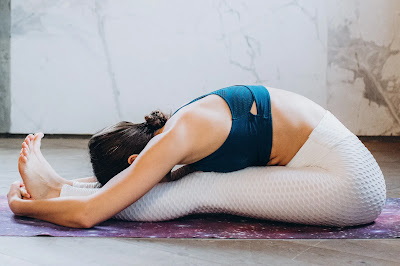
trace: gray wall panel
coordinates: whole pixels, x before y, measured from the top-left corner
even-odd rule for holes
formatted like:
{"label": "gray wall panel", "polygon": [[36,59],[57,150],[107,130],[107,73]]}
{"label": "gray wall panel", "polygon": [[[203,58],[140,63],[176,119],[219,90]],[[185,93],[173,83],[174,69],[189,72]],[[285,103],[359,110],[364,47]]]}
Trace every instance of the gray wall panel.
{"label": "gray wall panel", "polygon": [[0,133],[5,133],[9,132],[10,126],[10,112],[11,108],[10,87],[10,26],[11,22],[10,9],[10,0],[0,0]]}

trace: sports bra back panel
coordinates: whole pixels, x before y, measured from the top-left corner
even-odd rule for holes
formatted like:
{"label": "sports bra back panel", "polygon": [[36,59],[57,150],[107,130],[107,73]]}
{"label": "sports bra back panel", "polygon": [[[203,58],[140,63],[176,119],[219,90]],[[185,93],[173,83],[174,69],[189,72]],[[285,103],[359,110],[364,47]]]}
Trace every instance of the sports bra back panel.
{"label": "sports bra back panel", "polygon": [[[270,102],[270,96],[268,90],[262,86],[252,86],[237,85],[220,89],[209,93],[195,99],[179,108],[174,114],[182,108],[209,95],[217,95],[224,99],[230,109],[232,117],[232,124],[230,132],[226,140],[216,151],[204,158],[191,164],[194,170],[209,172],[230,172],[242,169],[251,166],[266,166],[269,160],[272,144],[272,122]],[[258,113],[255,115],[250,112],[252,105],[255,100]]]}

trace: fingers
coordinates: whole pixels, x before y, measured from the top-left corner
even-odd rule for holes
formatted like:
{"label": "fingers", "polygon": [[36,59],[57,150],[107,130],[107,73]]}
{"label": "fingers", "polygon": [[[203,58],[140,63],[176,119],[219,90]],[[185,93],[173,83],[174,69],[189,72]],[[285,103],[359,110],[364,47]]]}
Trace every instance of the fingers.
{"label": "fingers", "polygon": [[21,199],[22,197],[20,189],[21,188],[20,186],[22,182],[20,181],[16,181],[12,183],[9,191],[7,195],[8,201],[11,208],[11,202],[18,198]]}
{"label": "fingers", "polygon": [[30,199],[31,197],[31,196],[27,191],[24,185],[20,187],[20,191],[23,198]]}
{"label": "fingers", "polygon": [[12,184],[12,186],[20,188],[18,187],[20,187],[22,182],[20,181],[14,181]]}
{"label": "fingers", "polygon": [[19,191],[22,198],[31,199],[31,196],[27,191],[24,183],[20,181],[14,181],[11,186],[11,190]]}

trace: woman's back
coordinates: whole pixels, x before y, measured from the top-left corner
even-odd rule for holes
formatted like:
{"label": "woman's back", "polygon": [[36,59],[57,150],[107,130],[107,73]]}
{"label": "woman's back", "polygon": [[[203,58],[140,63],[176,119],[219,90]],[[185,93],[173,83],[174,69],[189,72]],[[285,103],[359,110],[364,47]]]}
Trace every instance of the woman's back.
{"label": "woman's back", "polygon": [[[286,165],[297,152],[307,139],[309,135],[321,119],[325,111],[321,106],[302,96],[293,93],[278,89],[268,88],[271,98],[272,126],[273,132],[272,147],[269,165]],[[218,150],[224,143],[228,137],[232,127],[232,115],[229,107],[225,100],[216,95],[209,95],[183,107],[165,125],[164,132],[172,128],[177,121],[183,119],[188,126],[196,128],[195,135],[191,137],[191,141],[194,141],[191,151],[181,163],[184,164],[190,164],[200,160],[208,156]],[[250,112],[256,115],[258,111],[254,102]]]}
{"label": "woman's back", "polygon": [[273,126],[273,145],[269,165],[285,165],[290,161],[305,142],[312,131],[318,124],[324,115],[326,110],[319,105],[305,97],[292,92],[273,88],[268,88],[271,96],[271,107]]}

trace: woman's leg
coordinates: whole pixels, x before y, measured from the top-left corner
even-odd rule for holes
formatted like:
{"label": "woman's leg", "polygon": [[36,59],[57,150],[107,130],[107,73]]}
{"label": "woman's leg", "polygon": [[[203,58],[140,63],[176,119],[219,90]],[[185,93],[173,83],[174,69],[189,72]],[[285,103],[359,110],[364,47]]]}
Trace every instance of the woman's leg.
{"label": "woman's leg", "polygon": [[[139,200],[115,216],[118,219],[133,221],[159,221],[172,219],[195,213],[227,213],[264,219],[307,224],[346,226],[372,222],[379,214],[382,208],[382,191],[373,192],[378,188],[382,188],[380,181],[379,172],[375,177],[379,180],[368,179],[360,183],[349,174],[339,175],[318,167],[311,166],[294,168],[295,167],[274,166],[276,167],[253,167],[230,173],[193,173],[178,181],[158,184]],[[89,195],[98,191],[98,189],[90,188],[77,188],[69,186],[64,186],[60,196],[68,196]],[[372,190],[371,184],[375,184]]]}
{"label": "woman's leg", "polygon": [[89,177],[87,177],[75,179],[71,180],[74,182],[85,183],[89,183],[98,182],[97,178],[93,176]]}
{"label": "woman's leg", "polygon": [[[385,200],[385,185],[382,173],[374,158],[360,141],[329,113],[328,113],[313,132],[300,150],[287,166],[261,167],[253,167],[230,173],[193,173],[182,179],[174,182],[158,184],[139,200],[115,216],[115,218],[133,221],[156,221],[172,219],[193,213],[213,213],[222,212],[264,219],[309,224],[343,226],[362,224],[371,222],[381,213]],[[96,193],[97,189],[82,189],[64,185],[61,196],[76,195],[85,195]]]}
{"label": "woman's leg", "polygon": [[[193,173],[178,181],[158,184],[140,199],[114,217],[120,219],[134,221],[157,221],[173,219],[194,213],[228,213],[258,218],[291,222],[318,224],[332,224],[332,210],[326,210],[324,204],[327,194],[337,195],[329,192],[337,189],[337,184],[332,181],[332,176],[325,170],[309,167],[298,169],[277,166],[275,167],[253,167],[230,173]],[[81,196],[96,193],[99,189],[93,188],[79,188],[65,185],[62,189],[60,196]],[[310,189],[318,190],[318,193],[310,193]]]}
{"label": "woman's leg", "polygon": [[[83,188],[99,188],[101,187],[101,183],[97,182],[81,182],[73,181],[72,186],[72,187]],[[61,195],[61,190],[60,193]]]}

